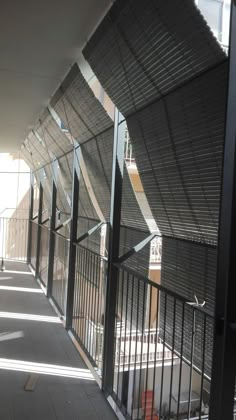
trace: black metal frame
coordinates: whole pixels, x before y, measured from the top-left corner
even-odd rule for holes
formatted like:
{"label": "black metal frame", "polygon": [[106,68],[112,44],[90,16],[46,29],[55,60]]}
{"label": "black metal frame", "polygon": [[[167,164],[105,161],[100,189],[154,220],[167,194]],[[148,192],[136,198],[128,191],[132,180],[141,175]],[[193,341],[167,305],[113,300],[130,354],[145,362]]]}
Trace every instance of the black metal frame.
{"label": "black metal frame", "polygon": [[35,276],[38,277],[39,275],[39,266],[40,250],[41,232],[42,215],[43,199],[43,188],[42,181],[40,181],[39,190],[39,198],[38,217],[38,225],[37,238],[36,257],[36,263]]}
{"label": "black metal frame", "polygon": [[73,181],[72,196],[71,215],[70,238],[70,251],[69,258],[68,281],[67,291],[66,312],[66,328],[70,330],[72,326],[73,306],[74,293],[75,275],[76,247],[77,233],[78,215],[79,197],[80,175],[80,158],[81,152],[80,147],[76,147],[78,148],[74,148],[74,160]]}
{"label": "black metal frame", "polygon": [[121,115],[117,109],[115,109],[114,130],[113,162],[112,175],[111,205],[110,212],[109,238],[108,257],[107,281],[105,323],[103,363],[103,369],[102,386],[104,391],[109,394],[112,394],[113,376],[114,352],[115,320],[116,310],[117,291],[118,277],[119,273],[117,267],[113,264],[118,261],[119,257],[120,230],[121,218],[122,187],[124,168],[124,147],[125,139],[124,124],[122,131],[120,125]]}
{"label": "black metal frame", "polygon": [[226,113],[225,141],[222,190],[219,239],[218,248],[218,264],[216,288],[216,307],[215,311],[216,323],[214,338],[213,364],[211,392],[210,415],[210,420],[231,420],[233,411],[235,391],[236,363],[235,351],[236,347],[236,307],[235,303],[236,289],[236,267],[235,263],[236,241],[236,221],[235,217],[236,207],[236,122],[235,118],[236,102],[236,3],[235,0],[231,2],[231,13],[229,57],[228,99]]}
{"label": "black metal frame", "polygon": [[29,213],[28,232],[28,237],[27,256],[27,264],[30,264],[31,258],[31,253],[32,235],[32,229],[33,211],[34,193],[34,176],[32,170],[30,173],[30,194],[29,209]]}
{"label": "black metal frame", "polygon": [[54,256],[55,246],[55,233],[54,235],[56,224],[56,211],[57,189],[57,162],[56,159],[53,163],[53,169],[52,190],[51,201],[50,222],[50,227],[49,248],[49,254],[48,271],[47,292],[47,297],[50,298],[52,297],[53,277]]}

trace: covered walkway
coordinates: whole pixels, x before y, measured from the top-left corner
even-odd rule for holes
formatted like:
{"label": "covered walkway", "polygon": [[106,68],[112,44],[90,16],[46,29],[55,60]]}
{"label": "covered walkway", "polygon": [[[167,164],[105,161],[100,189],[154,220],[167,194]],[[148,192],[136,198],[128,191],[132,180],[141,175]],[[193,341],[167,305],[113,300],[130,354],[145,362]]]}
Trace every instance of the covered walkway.
{"label": "covered walkway", "polygon": [[6,262],[6,270],[0,273],[0,390],[1,397],[0,412],[0,419],[5,420],[96,420],[100,419],[111,420],[117,418],[114,414],[90,372],[81,359],[78,352],[69,337],[60,320],[56,315],[45,295],[35,281],[26,264],[13,262]]}

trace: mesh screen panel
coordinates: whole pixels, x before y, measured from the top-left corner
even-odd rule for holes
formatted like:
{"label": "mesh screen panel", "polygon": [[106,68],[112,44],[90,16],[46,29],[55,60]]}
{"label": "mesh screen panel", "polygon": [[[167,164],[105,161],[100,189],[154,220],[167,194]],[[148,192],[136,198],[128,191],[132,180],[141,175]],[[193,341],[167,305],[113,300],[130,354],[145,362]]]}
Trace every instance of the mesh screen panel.
{"label": "mesh screen panel", "polygon": [[24,142],[21,147],[21,152],[23,156],[23,158],[28,165],[33,171],[37,169],[40,165],[36,162],[34,160],[31,153],[28,149],[27,147],[27,143]]}
{"label": "mesh screen panel", "polygon": [[218,229],[219,195],[221,175],[227,66],[226,57],[210,31],[193,1],[174,1],[160,2],[149,0],[144,8],[142,2],[120,0],[115,3],[84,50],[84,54],[102,84],[116,105],[126,117],[139,171],[152,212],[162,232],[173,236],[194,237],[206,241],[216,240]]}
{"label": "mesh screen panel", "polygon": [[72,150],[73,146],[68,138],[60,128],[52,116],[49,111],[46,110],[42,118],[41,122],[37,125],[36,130],[38,134],[42,140],[45,144],[46,149],[48,149],[56,158]]}
{"label": "mesh screen panel", "polygon": [[[101,23],[84,50],[84,55],[107,93],[126,118],[138,168],[151,211],[162,233],[169,236],[168,240],[164,237],[164,243],[161,281],[166,287],[173,288],[191,301],[194,290],[199,299],[204,298],[209,311],[213,312],[216,271],[216,249],[211,246],[217,244],[223,151],[228,60],[193,1],[187,0],[148,1],[144,3],[133,0],[117,0]],[[190,358],[190,344],[189,337],[192,327],[190,319],[185,344],[186,358]],[[212,342],[211,326],[207,326],[208,354],[210,359]],[[201,341],[197,342],[195,363],[200,367]],[[167,318],[167,325],[171,337],[172,320]],[[180,312],[178,312],[177,330],[181,328]],[[210,364],[209,358],[206,369],[209,374]],[[180,238],[189,240],[181,243]],[[194,241],[202,243],[197,246]],[[168,304],[173,305],[170,298]]]}
{"label": "mesh screen panel", "polygon": [[96,98],[83,77],[77,65],[74,66],[59,89],[52,101],[52,105],[63,122],[64,126],[67,127],[73,136],[79,143],[83,143],[83,142],[93,138],[105,130],[110,128],[113,124],[112,121],[100,103]]}
{"label": "mesh screen panel", "polygon": [[[162,285],[168,289],[182,296],[190,302],[195,302],[194,294],[196,295],[200,303],[206,302],[205,307],[209,312],[214,313],[215,293],[216,263],[216,247],[188,241],[184,240],[163,237],[162,248],[163,253],[162,268]],[[193,313],[190,307],[185,304],[184,325],[184,336],[183,355],[189,362],[191,359],[191,347],[192,333],[194,326]],[[204,320],[196,310],[195,317],[195,326],[196,332],[194,352],[194,365],[201,370],[203,361],[202,358],[202,341],[204,324]],[[206,373],[211,376],[213,331],[214,330],[213,319],[207,317],[206,328],[206,332],[205,355],[206,353],[205,367]],[[165,327],[165,340],[171,347],[173,336],[173,310],[168,310],[167,306],[166,315],[166,326],[162,317],[160,318],[161,322],[161,335],[163,336]],[[181,331],[183,324],[182,306],[177,301],[176,310],[175,339],[175,346],[177,351],[180,352],[181,346]],[[162,295],[161,304],[161,311],[164,312],[164,298]],[[173,301],[168,297],[167,303],[173,307]]]}
{"label": "mesh screen panel", "polygon": [[221,180],[224,132],[224,114],[226,98],[226,83],[227,65],[223,64],[218,68],[195,80],[190,84],[170,94],[163,100],[159,101],[140,111],[128,119],[129,132],[135,148],[135,153],[140,174],[147,197],[153,214],[162,233],[180,237],[195,238],[204,242],[217,241]]}
{"label": "mesh screen panel", "polygon": [[48,151],[39,140],[36,135],[32,132],[31,132],[28,137],[28,147],[31,151],[34,159],[35,160],[40,163],[40,166],[42,166],[51,161],[51,158],[48,152]]}
{"label": "mesh screen panel", "polygon": [[168,0],[164,2],[153,0],[149,0],[144,3],[133,0],[117,0],[105,18],[88,43],[83,52],[87,60],[110,97],[116,105],[125,116],[149,104],[194,77],[225,59],[225,55],[195,5],[193,0]]}
{"label": "mesh screen panel", "polygon": [[[83,77],[76,64],[68,75],[52,101],[52,105],[63,122],[64,125],[79,142],[89,179],[93,188],[96,199],[105,218],[108,222],[109,218],[111,193],[112,166],[114,133],[113,122],[95,96]],[[121,240],[120,254],[131,248],[139,242],[139,234],[138,230],[141,229],[146,232],[141,235],[143,239],[148,230],[144,219],[138,205],[126,168],[125,167],[124,174],[122,205],[122,223],[127,229],[126,235]],[[91,218],[96,220],[97,216],[87,214],[90,207],[87,197],[81,195],[81,210],[84,217]],[[133,229],[129,239],[128,231],[128,227],[134,227],[137,229],[136,238]],[[149,264],[147,258],[145,266],[145,272]],[[131,262],[133,268],[135,264]],[[82,182],[81,189],[84,187]],[[123,242],[125,237],[126,243]]]}

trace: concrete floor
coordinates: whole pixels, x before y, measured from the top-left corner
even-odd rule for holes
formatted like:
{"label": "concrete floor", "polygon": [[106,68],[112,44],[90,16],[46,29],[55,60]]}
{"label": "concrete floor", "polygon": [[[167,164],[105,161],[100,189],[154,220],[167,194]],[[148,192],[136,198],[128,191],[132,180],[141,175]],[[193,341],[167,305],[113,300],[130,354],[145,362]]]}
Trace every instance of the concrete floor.
{"label": "concrete floor", "polygon": [[[36,283],[27,266],[20,263],[6,263],[6,272],[0,272],[0,406],[0,420],[7,420],[112,420],[116,417],[77,351],[44,294]],[[27,385],[30,390],[24,390]]]}

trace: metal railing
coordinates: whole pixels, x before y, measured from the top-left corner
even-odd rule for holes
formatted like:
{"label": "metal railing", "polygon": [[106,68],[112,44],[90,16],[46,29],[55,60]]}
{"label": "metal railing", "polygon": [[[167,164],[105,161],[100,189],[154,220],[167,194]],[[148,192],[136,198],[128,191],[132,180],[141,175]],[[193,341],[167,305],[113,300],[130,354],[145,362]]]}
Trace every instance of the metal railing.
{"label": "metal railing", "polygon": [[98,254],[80,245],[76,245],[76,272],[75,277],[74,300],[72,326],[72,330],[76,338],[95,368],[97,368],[98,374],[101,375],[102,369],[103,342],[104,306],[105,281],[106,277],[107,262],[105,258]]}
{"label": "metal railing", "polygon": [[[127,331],[126,335],[123,329],[120,337],[119,332],[119,325],[117,325],[116,338],[116,348],[120,350],[116,353],[115,366],[120,366],[124,364],[126,365],[130,363],[131,365],[135,363],[140,363],[148,361],[161,361],[163,357],[163,347],[162,342],[159,335],[159,331],[157,334],[155,329],[145,330],[143,334],[137,331]],[[147,352],[147,346],[140,352],[128,354],[124,352],[125,345],[132,347],[134,343],[141,347],[142,343],[149,343],[154,347]],[[164,352],[164,356],[165,360],[170,360],[172,357],[172,351],[165,347]],[[157,351],[155,351],[155,345],[157,339]]]}
{"label": "metal railing", "polygon": [[211,365],[211,337],[209,333],[209,328],[213,328],[213,317],[206,310],[190,304],[185,299],[131,270],[117,264],[119,271],[118,293],[116,307],[116,335],[114,344],[113,398],[127,419],[172,419],[191,418],[195,416],[200,419],[209,405],[209,393],[210,383],[209,372]]}
{"label": "metal railing", "polygon": [[37,247],[37,241],[38,229],[38,225],[37,221],[29,221],[29,222],[31,225],[31,247],[30,260],[30,264],[35,271],[36,267]]}
{"label": "metal railing", "polygon": [[[213,316],[207,310],[154,282],[147,277],[128,268],[120,263],[112,264],[119,272],[116,306],[115,331],[111,351],[113,355],[113,377],[112,398],[123,414],[125,418],[134,420],[159,419],[207,419],[210,401],[210,383],[212,359],[212,342],[214,322]],[[105,301],[107,274],[107,259],[95,252],[79,244],[74,244],[76,249],[73,311],[71,331],[100,377],[103,375],[103,355],[105,315]],[[55,245],[52,288],[52,298],[62,315],[66,315],[70,239],[54,231]],[[39,248],[39,278],[47,285],[48,252],[50,231],[47,226],[41,225]],[[35,262],[38,227],[37,222],[31,221],[32,227],[31,256],[31,264]],[[154,241],[155,256],[161,257],[161,242]]]}
{"label": "metal railing", "polygon": [[27,252],[28,230],[28,219],[6,218],[0,217],[0,259],[2,260],[2,264],[4,264],[4,260],[13,260],[27,262]]}
{"label": "metal railing", "polygon": [[65,315],[66,303],[67,288],[68,274],[69,252],[69,246],[70,242],[69,239],[55,232],[55,247],[54,260],[53,271],[52,294],[53,299],[62,315]]}
{"label": "metal railing", "polygon": [[[116,306],[115,331],[112,348],[113,354],[113,387],[112,398],[127,419],[165,419],[206,418],[209,405],[212,344],[213,317],[207,310],[190,303],[186,299],[154,282],[145,276],[117,263],[113,265],[119,270]],[[73,308],[71,331],[100,377],[103,372],[103,352],[107,259],[95,252],[79,244],[73,244],[76,248]],[[55,248],[53,270],[52,297],[60,312],[65,316],[66,310],[70,240],[55,231]],[[39,258],[39,273],[42,277],[42,269],[48,265],[47,249],[49,241],[49,229],[45,226],[41,226],[41,236]],[[32,241],[32,247],[36,241]]]}
{"label": "metal railing", "polygon": [[42,282],[43,282],[44,286],[47,286],[48,276],[48,257],[49,242],[50,232],[48,227],[47,226],[41,225],[40,243],[39,260],[39,277]]}

